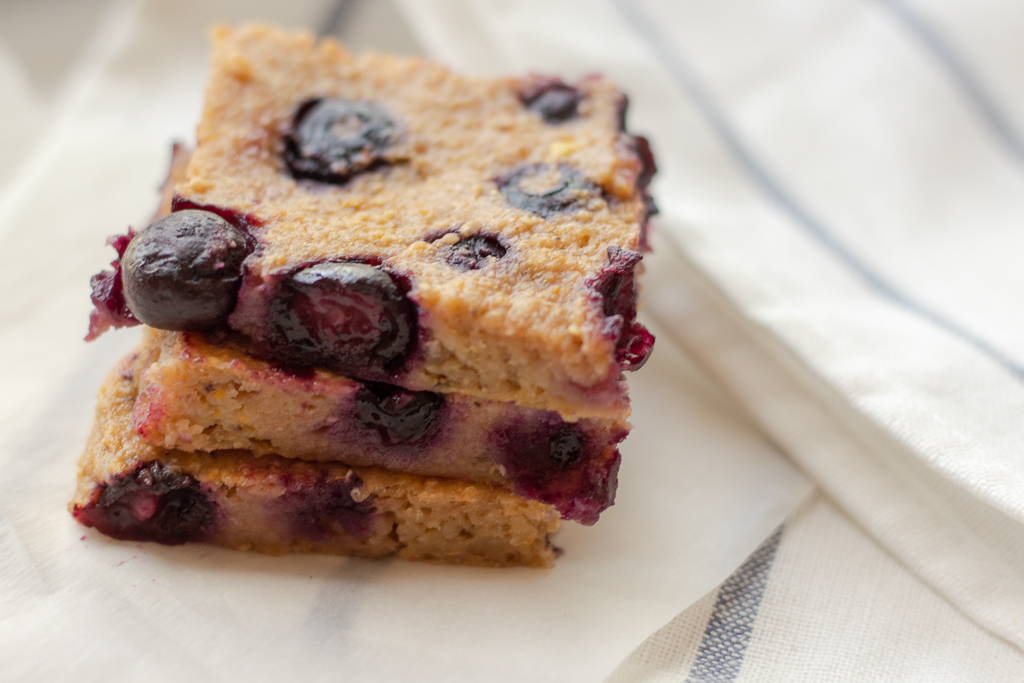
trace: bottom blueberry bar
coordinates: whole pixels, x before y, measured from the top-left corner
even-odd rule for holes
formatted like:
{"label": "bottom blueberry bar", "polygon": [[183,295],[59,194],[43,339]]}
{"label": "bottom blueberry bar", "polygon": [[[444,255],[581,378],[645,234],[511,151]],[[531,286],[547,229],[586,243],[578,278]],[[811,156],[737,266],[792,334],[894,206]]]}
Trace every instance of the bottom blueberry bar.
{"label": "bottom blueberry bar", "polygon": [[78,521],[116,539],[176,544],[199,542],[268,553],[311,552],[381,557],[394,554],[406,559],[488,566],[551,566],[558,552],[549,539],[559,526],[559,515],[552,507],[486,484],[396,473],[374,468],[355,468],[333,463],[317,463],[268,455],[257,457],[246,451],[186,452],[155,447],[138,436],[133,427],[133,408],[139,387],[132,356],[116,365],[99,392],[96,425],[80,463],[77,490],[69,509]]}

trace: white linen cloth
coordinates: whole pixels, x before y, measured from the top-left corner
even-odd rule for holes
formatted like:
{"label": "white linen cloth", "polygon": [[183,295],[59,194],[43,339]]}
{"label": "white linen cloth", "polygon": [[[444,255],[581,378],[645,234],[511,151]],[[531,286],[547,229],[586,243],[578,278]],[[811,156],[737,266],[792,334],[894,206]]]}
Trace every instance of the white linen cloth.
{"label": "white linen cloth", "polygon": [[206,24],[263,17],[288,26],[314,26],[331,8],[318,0],[282,2],[119,0],[111,2],[52,110],[39,101],[38,116],[6,117],[22,92],[7,84],[26,80],[13,51],[0,51],[0,73],[22,74],[0,81],[3,123],[26,150],[19,163],[5,146],[0,157],[15,167],[0,190],[0,681],[126,680],[367,681],[595,681],[606,677],[638,644],[720,583],[804,500],[812,488],[740,410],[675,348],[668,332],[651,323],[661,340],[650,364],[632,378],[635,430],[625,445],[617,504],[591,529],[568,523],[556,539],[567,551],[552,571],[479,569],[315,556],[268,557],[201,546],[170,547],[114,541],[76,524],[67,512],[77,461],[91,424],[95,392],[107,370],[138,338],[132,331],[114,332],[87,346],[88,279],[114,256],[103,240],[150,216],[173,138],[190,139],[199,114],[207,69]]}
{"label": "white linen cloth", "polygon": [[[616,672],[616,680],[957,680],[1020,680],[1024,675],[1024,367],[1024,142],[1024,4],[1010,0],[973,3],[949,0],[547,1],[405,0],[402,4],[432,54],[461,68],[490,72],[532,69],[574,76],[600,70],[630,91],[630,127],[651,137],[660,168],[653,190],[662,209],[646,292],[648,312],[739,397],[769,435],[828,495],[806,509],[726,584],[653,638]],[[843,581],[821,575],[841,569]]]}

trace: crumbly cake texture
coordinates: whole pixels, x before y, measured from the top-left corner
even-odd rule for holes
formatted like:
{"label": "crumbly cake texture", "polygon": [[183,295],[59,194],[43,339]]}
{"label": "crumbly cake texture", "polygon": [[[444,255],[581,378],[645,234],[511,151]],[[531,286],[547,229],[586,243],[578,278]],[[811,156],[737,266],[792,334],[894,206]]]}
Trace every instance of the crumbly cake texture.
{"label": "crumbly cake texture", "polygon": [[586,419],[566,424],[557,413],[455,394],[417,394],[376,387],[320,370],[299,376],[252,357],[226,343],[212,344],[199,333],[169,332],[147,328],[134,368],[140,391],[133,408],[133,428],[145,441],[160,447],[192,452],[237,449],[314,461],[334,461],[356,466],[373,466],[401,472],[486,483],[511,489],[518,495],[555,505],[563,517],[591,524],[614,501],[619,455],[615,445],[627,435],[630,425],[610,420]]}
{"label": "crumbly cake texture", "polygon": [[173,544],[199,542],[268,553],[310,552],[381,557],[394,554],[407,559],[487,566],[551,566],[557,551],[549,541],[559,524],[557,513],[550,507],[491,486],[325,463],[311,463],[272,456],[256,457],[244,451],[189,453],[156,447],[142,440],[132,428],[132,412],[137,392],[136,357],[128,357],[115,367],[100,390],[95,427],[79,466],[78,488],[69,508],[77,520],[115,538]]}
{"label": "crumbly cake texture", "polygon": [[[452,391],[561,412],[566,418],[597,417],[624,419],[628,412],[626,389],[616,357],[622,322],[610,318],[635,315],[635,292],[632,312],[609,310],[608,277],[611,268],[632,291],[642,226],[646,218],[644,166],[635,139],[621,130],[626,98],[604,79],[589,76],[573,86],[581,93],[577,116],[553,126],[523,104],[523,93],[537,86],[537,78],[493,80],[460,76],[427,61],[369,54],[355,58],[330,38],[318,43],[308,34],[283,33],[262,25],[213,31],[213,67],[204,110],[186,179],[176,185],[175,208],[204,207],[243,223],[259,244],[246,264],[237,307],[229,318],[232,328],[258,338],[281,277],[306,264],[351,259],[380,265],[405,282],[418,314],[419,342],[404,368],[381,380],[416,390]],[[380,161],[337,185],[294,179],[282,159],[297,107],[313,98],[339,98],[372,103],[393,115],[399,132]],[[546,215],[512,205],[499,187],[511,177],[534,167],[549,170],[523,179],[523,189],[541,196],[559,182],[557,168],[576,171],[594,191],[580,190],[571,210],[552,211]],[[507,253],[486,258],[482,267],[465,270],[452,267],[448,256],[459,239],[482,235],[497,239]],[[614,249],[631,256],[611,262]]]}

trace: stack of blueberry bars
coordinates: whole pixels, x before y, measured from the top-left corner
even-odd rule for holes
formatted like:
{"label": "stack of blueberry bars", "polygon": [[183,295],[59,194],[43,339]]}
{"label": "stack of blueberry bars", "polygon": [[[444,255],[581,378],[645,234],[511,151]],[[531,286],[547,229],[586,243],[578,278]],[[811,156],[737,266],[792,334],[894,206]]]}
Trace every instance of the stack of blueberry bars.
{"label": "stack of blueberry bars", "polygon": [[72,515],[113,538],[173,544],[199,542],[272,553],[303,551],[486,565],[550,566],[558,552],[550,538],[563,518],[591,525],[614,500],[620,443],[628,433],[629,400],[623,372],[639,369],[651,351],[653,336],[636,321],[636,278],[652,203],[646,189],[655,168],[646,140],[625,133],[626,97],[596,75],[570,85],[551,77],[490,79],[462,77],[428,61],[377,55],[353,56],[337,43],[257,25],[213,30],[213,72],[194,150],[176,148],[157,219],[143,230],[110,239],[118,254],[113,270],[94,276],[90,340],[112,327],[145,324],[142,347],[115,367],[100,390],[96,423],[80,465]]}

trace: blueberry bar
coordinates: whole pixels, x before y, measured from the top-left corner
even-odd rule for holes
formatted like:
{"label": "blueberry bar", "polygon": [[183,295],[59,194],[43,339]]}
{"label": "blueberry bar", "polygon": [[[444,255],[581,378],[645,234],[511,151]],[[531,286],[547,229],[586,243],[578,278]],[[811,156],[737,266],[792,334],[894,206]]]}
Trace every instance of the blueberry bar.
{"label": "blueberry bar", "polygon": [[164,331],[147,328],[134,370],[139,379],[139,394],[132,411],[134,431],[152,445],[191,452],[243,449],[260,456],[273,454],[312,461],[332,461],[422,475],[446,477],[509,488],[518,495],[554,505],[564,518],[592,524],[613,501],[619,460],[617,445],[628,433],[629,424],[587,417],[569,424],[557,413],[459,394],[409,391],[390,385],[355,380],[322,370],[297,375],[247,355],[227,339],[214,343],[201,333]]}
{"label": "blueberry bar", "polygon": [[69,509],[77,520],[117,539],[177,544],[199,542],[273,554],[310,552],[378,557],[396,555],[408,559],[490,566],[551,566],[558,551],[549,540],[559,523],[557,512],[542,503],[526,500],[493,486],[328,463],[314,463],[271,456],[257,457],[241,449],[214,453],[192,453],[156,447],[143,440],[134,429],[132,415],[137,396],[136,357],[128,357],[115,367],[100,390],[95,428],[80,463],[78,488]]}
{"label": "blueberry bar", "polygon": [[420,391],[462,394],[560,414],[567,422],[587,418],[624,421],[630,411],[623,371],[638,369],[649,355],[654,338],[636,320],[637,283],[647,218],[654,208],[646,189],[655,168],[646,140],[625,132],[626,97],[601,77],[586,77],[572,85],[542,76],[490,80],[461,76],[423,60],[374,55],[354,57],[335,42],[258,26],[214,30],[213,69],[194,153],[173,193],[167,223],[121,239],[115,271],[94,278],[93,338],[107,328],[141,322],[162,330],[233,334],[248,354],[296,371],[320,368],[348,377]]}

